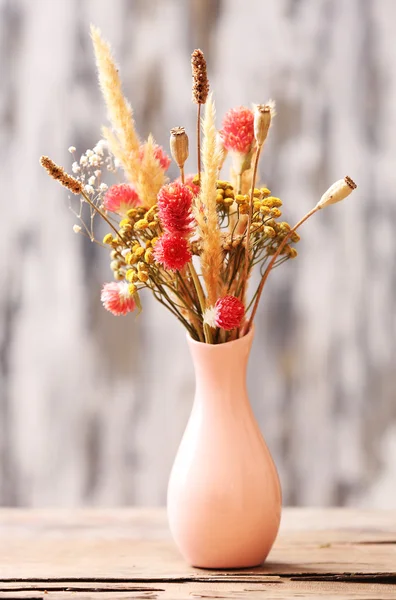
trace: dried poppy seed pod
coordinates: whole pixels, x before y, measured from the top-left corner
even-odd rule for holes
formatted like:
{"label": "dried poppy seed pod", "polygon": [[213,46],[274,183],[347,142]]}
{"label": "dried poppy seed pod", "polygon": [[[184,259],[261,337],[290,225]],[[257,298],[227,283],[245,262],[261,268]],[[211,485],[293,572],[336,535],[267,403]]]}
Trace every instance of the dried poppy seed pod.
{"label": "dried poppy seed pod", "polygon": [[345,178],[337,181],[325,192],[316,206],[316,208],[321,209],[329,205],[334,204],[344,199],[351,194],[354,189],[356,189],[357,185],[350,177],[346,176]]}
{"label": "dried poppy seed pod", "polygon": [[270,105],[257,104],[254,108],[254,134],[258,147],[262,146],[265,141],[267,137],[271,122],[272,117]]}
{"label": "dried poppy seed pod", "polygon": [[182,169],[189,155],[189,146],[188,137],[183,127],[176,127],[170,130],[170,148],[172,156],[179,168]]}

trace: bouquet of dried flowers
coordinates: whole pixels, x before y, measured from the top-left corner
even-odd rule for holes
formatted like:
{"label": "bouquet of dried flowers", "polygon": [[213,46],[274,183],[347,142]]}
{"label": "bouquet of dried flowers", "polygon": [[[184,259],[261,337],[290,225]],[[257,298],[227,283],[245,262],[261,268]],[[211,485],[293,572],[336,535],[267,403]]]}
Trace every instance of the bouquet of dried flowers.
{"label": "bouquet of dried flowers", "polygon": [[[277,266],[298,255],[294,245],[300,240],[296,229],[317,211],[346,197],[357,187],[349,176],[335,182],[311,211],[293,226],[281,220],[281,200],[271,194],[270,190],[257,184],[258,164],[276,110],[272,101],[249,108],[242,107],[229,110],[225,116],[220,132],[215,127],[215,107],[209,91],[206,62],[202,50],[195,50],[192,55],[193,99],[197,106],[197,125],[196,134],[198,162],[196,175],[185,174],[185,165],[189,155],[189,140],[184,127],[174,127],[170,133],[170,152],[180,171],[180,177],[170,183],[166,176],[171,160],[150,134],[146,142],[141,142],[136,131],[132,108],[123,95],[120,77],[109,46],[102,38],[99,29],[92,27],[91,32],[95,53],[100,87],[106,104],[111,127],[102,127],[103,139],[72,164],[72,176],[46,156],[41,157],[41,164],[51,176],[80,198],[79,207],[73,210],[80,223],[74,226],[74,231],[88,236],[90,240],[109,248],[114,281],[103,286],[101,297],[104,307],[115,315],[123,315],[141,308],[140,294],[146,288],[184,325],[193,339],[208,343],[223,343],[245,335],[251,326],[269,273]],[[95,238],[94,220],[98,214],[110,229],[101,241]],[[126,181],[109,186],[103,180],[103,172],[123,172]],[[248,297],[248,283],[254,267],[259,269],[261,278],[257,289]],[[230,177],[225,181],[220,175],[227,153],[233,159]],[[72,146],[69,150],[74,156],[76,149]],[[201,106],[205,113],[201,120]]]}

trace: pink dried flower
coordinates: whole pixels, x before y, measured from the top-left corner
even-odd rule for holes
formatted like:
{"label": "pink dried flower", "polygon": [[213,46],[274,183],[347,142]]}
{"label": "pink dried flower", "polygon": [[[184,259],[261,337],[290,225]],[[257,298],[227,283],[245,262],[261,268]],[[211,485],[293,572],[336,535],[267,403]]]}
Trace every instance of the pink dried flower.
{"label": "pink dried flower", "polygon": [[110,187],[106,193],[103,200],[103,205],[106,210],[123,215],[125,215],[128,210],[140,204],[139,196],[133,186],[129,184],[117,184]]}
{"label": "pink dried flower", "polygon": [[104,284],[101,294],[101,300],[106,310],[107,310],[116,316],[125,315],[133,310],[137,307],[133,297],[130,292],[130,285],[126,282],[112,282]]}
{"label": "pink dried flower", "polygon": [[[171,162],[170,158],[161,146],[154,144],[154,154],[155,158],[159,161],[161,167],[165,172],[169,167]],[[141,161],[143,160],[146,144],[140,145],[139,153],[139,157]]]}
{"label": "pink dried flower", "polygon": [[173,270],[180,270],[191,260],[192,256],[189,246],[188,241],[182,236],[169,233],[164,233],[156,243],[154,249],[154,257],[157,263],[162,264],[166,269]]}
{"label": "pink dried flower", "polygon": [[215,306],[206,310],[204,316],[204,321],[212,327],[219,327],[228,331],[237,328],[241,325],[245,312],[244,305],[237,297],[230,295],[221,298],[216,301]]}
{"label": "pink dried flower", "polygon": [[253,111],[245,107],[238,107],[240,108],[231,109],[227,112],[223,120],[223,126],[220,133],[224,144],[225,149],[231,152],[237,152],[243,154],[247,154],[251,149],[254,138],[254,115]]}
{"label": "pink dried flower", "polygon": [[162,187],[158,193],[157,202],[160,221],[163,227],[167,232],[181,236],[185,236],[191,233],[193,220],[191,209],[193,198],[193,193],[189,187],[179,182],[174,182]]}
{"label": "pink dried flower", "polygon": [[[200,190],[200,187],[193,182],[193,179],[197,176],[193,174],[189,174],[185,176],[185,185],[189,187],[192,191],[195,197],[196,196],[197,196]],[[180,182],[181,182],[181,178],[180,177],[175,181]]]}

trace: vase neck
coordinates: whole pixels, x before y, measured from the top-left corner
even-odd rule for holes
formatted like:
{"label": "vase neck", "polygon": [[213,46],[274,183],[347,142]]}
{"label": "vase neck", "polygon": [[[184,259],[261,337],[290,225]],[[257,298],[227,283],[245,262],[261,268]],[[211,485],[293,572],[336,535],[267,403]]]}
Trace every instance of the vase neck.
{"label": "vase neck", "polygon": [[200,402],[218,402],[225,403],[247,401],[246,388],[246,369],[254,334],[253,329],[245,336],[237,340],[223,344],[213,345],[196,342],[188,338],[190,351],[192,356],[196,378],[196,400]]}

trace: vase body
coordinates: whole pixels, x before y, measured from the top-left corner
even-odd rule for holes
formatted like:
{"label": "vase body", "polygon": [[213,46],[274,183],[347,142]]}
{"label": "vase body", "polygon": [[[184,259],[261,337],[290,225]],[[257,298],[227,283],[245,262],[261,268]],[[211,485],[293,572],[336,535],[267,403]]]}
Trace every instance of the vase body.
{"label": "vase body", "polygon": [[250,567],[261,564],[269,553],[278,532],[281,510],[281,491],[276,468],[253,414],[246,390],[246,370],[254,333],[252,329],[245,337],[225,344],[213,345],[200,343],[187,338],[194,365],[196,378],[196,392],[192,411],[172,469],[168,487],[168,519],[172,535],[185,560],[195,567],[222,569]]}

